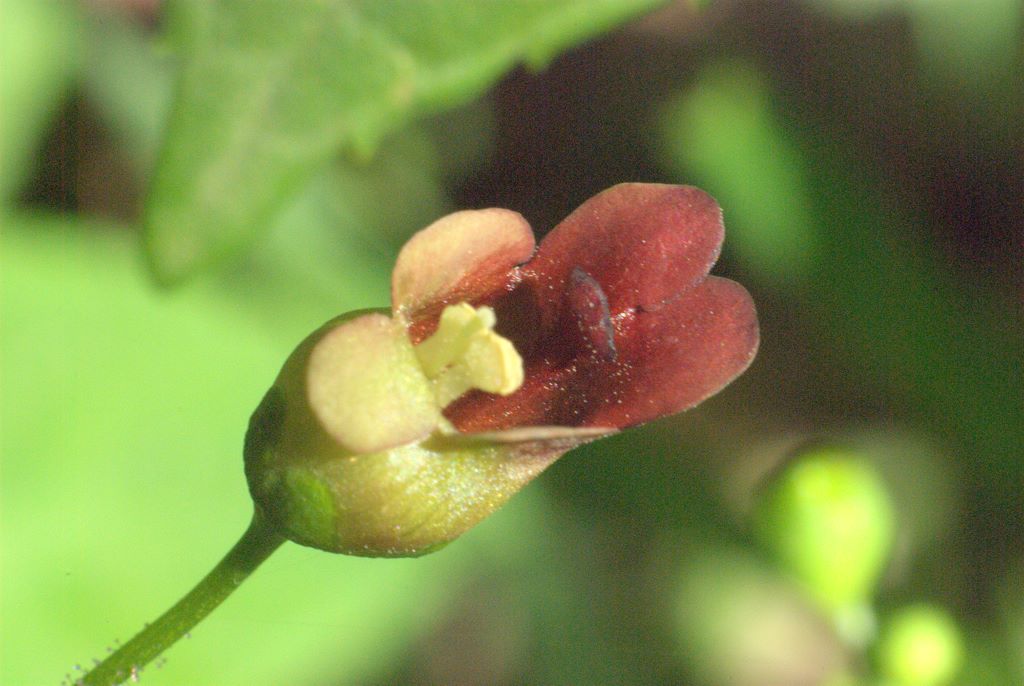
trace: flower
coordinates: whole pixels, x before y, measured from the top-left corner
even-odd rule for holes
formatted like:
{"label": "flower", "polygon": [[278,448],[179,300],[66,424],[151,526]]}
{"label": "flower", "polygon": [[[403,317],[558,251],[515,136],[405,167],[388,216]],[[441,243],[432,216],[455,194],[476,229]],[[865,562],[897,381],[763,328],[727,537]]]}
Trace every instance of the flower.
{"label": "flower", "polygon": [[355,312],[330,321],[307,338],[291,356],[251,420],[246,439],[246,474],[257,509],[293,541],[336,552],[381,556],[418,555],[444,545],[484,518],[567,450],[589,440],[691,407],[724,387],[751,363],[758,344],[757,318],[752,301],[740,284],[707,274],[717,258],[724,235],[720,209],[710,196],[695,187],[622,183],[591,198],[556,227],[537,248],[529,225],[518,213],[501,209],[460,211],[444,217],[412,237],[399,254],[392,280],[392,312]]}

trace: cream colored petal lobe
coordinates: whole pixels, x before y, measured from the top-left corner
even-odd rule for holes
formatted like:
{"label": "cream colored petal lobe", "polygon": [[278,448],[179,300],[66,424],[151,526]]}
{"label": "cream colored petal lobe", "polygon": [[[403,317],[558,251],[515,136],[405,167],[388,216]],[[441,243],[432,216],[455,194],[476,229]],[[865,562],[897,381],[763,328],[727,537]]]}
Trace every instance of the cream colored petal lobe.
{"label": "cream colored petal lobe", "polygon": [[519,213],[510,210],[492,208],[461,211],[443,217],[416,234],[406,243],[399,255],[392,278],[392,302],[395,314],[406,321],[413,321],[424,314],[432,313],[443,305],[462,301],[478,303],[508,287],[512,269],[530,258],[536,246],[531,227]]}
{"label": "cream colored petal lobe", "polygon": [[318,340],[310,354],[306,374],[306,387],[308,401],[323,430],[355,455],[376,452],[424,438],[437,426],[441,418],[431,385],[423,373],[404,329],[400,324],[381,314],[367,314],[345,322],[330,330]]}

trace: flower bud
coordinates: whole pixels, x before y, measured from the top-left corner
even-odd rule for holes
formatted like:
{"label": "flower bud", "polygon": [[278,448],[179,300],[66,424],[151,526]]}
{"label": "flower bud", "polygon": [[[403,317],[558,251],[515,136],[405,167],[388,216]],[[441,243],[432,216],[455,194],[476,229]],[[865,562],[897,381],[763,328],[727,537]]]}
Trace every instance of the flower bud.
{"label": "flower bud", "polygon": [[885,625],[877,648],[880,673],[894,686],[941,686],[952,683],[960,670],[964,656],[963,642],[960,631],[953,619],[941,608],[928,605],[916,605],[900,609]]}
{"label": "flower bud", "polygon": [[[785,570],[793,575],[836,620],[843,622],[865,616],[858,608],[865,609],[890,553],[893,535],[893,510],[887,490],[872,465],[856,453],[842,448],[827,447],[808,450],[788,462],[768,483],[757,504],[755,515],[755,532]],[[870,627],[862,627],[851,632],[863,635]]]}

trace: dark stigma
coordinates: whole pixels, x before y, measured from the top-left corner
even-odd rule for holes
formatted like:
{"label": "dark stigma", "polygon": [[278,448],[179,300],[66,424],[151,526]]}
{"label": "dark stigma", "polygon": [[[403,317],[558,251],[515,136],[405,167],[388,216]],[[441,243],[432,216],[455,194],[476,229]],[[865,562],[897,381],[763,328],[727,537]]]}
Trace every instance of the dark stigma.
{"label": "dark stigma", "polygon": [[586,344],[604,360],[610,362],[616,359],[617,353],[607,297],[598,282],[578,265],[573,270],[570,276],[567,300],[569,308],[575,316],[582,336]]}

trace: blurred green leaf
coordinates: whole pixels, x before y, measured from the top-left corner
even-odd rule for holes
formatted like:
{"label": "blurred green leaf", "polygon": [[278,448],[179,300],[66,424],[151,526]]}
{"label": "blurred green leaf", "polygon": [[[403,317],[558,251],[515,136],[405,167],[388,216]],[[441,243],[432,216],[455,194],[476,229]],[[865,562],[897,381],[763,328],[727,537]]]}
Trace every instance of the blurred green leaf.
{"label": "blurred green leaf", "polygon": [[800,150],[794,146],[772,109],[769,91],[762,76],[750,66],[738,61],[717,63],[703,71],[695,84],[669,104],[662,117],[663,160],[669,168],[685,168],[682,178],[696,178],[722,200],[730,238],[726,247],[739,253],[740,259],[763,278],[789,284],[798,283],[807,276],[817,245],[814,231],[812,202],[805,183],[806,172]]}
{"label": "blurred green leaf", "polygon": [[1016,560],[1003,582],[998,603],[1006,635],[1007,651],[1010,657],[1009,664],[1019,679],[1024,679],[1024,557]]}
{"label": "blurred green leaf", "polygon": [[539,66],[561,50],[658,4],[656,0],[532,0],[520,2],[471,3],[458,0],[394,3],[329,0],[221,0],[181,0],[172,6],[171,29],[183,48],[184,61],[175,102],[149,200],[146,227],[150,263],[159,280],[173,283],[206,264],[246,246],[266,228],[289,194],[344,146],[366,157],[386,133],[418,114],[453,106],[474,97],[520,59]]}
{"label": "blurred green leaf", "polygon": [[79,50],[79,30],[78,17],[71,4],[57,0],[4,0],[0,28],[0,99],[4,113],[0,125],[0,202],[9,202],[34,170],[34,158],[50,120],[66,91],[68,85],[77,68],[76,58]]}
{"label": "blurred green leaf", "polygon": [[83,87],[90,103],[102,117],[107,128],[138,168],[139,174],[148,177],[155,160],[159,143],[173,94],[174,63],[170,51],[156,41],[138,25],[112,13],[101,16],[89,15],[84,41]]}
{"label": "blurred green leaf", "polygon": [[952,83],[972,97],[972,105],[985,105],[993,98],[976,96],[990,94],[995,89],[1019,83],[1022,53],[1020,47],[1024,38],[1024,3],[1020,0],[978,0],[968,3],[957,0],[903,0],[911,20],[921,61],[926,74],[949,88]]}
{"label": "blurred green leaf", "polygon": [[442,188],[435,143],[416,125],[388,139],[370,163],[337,161],[315,175],[278,215],[267,235],[243,258],[236,261],[214,278],[230,299],[250,299],[261,304],[256,312],[261,328],[278,328],[284,320],[301,317],[305,324],[296,334],[300,338],[333,316],[348,310],[370,307],[386,307],[390,301],[390,275],[394,260],[406,237],[451,210]]}
{"label": "blurred green leaf", "polygon": [[980,686],[1001,686],[1024,683],[1024,671],[1018,669],[1016,663],[1024,659],[1024,654],[1013,645],[1007,645],[1006,637],[979,623],[974,623],[964,628],[964,657],[961,675],[969,675],[969,682],[962,677],[958,684],[965,683],[976,684]]}

